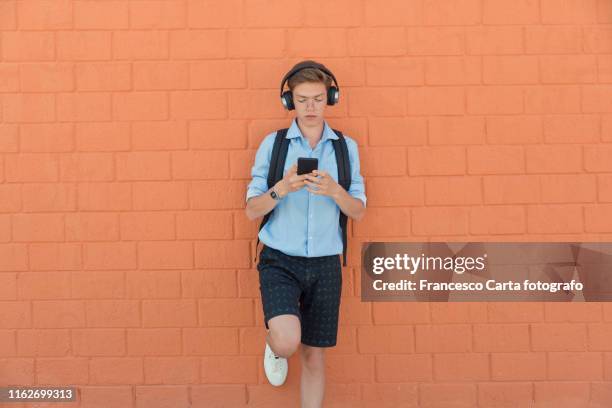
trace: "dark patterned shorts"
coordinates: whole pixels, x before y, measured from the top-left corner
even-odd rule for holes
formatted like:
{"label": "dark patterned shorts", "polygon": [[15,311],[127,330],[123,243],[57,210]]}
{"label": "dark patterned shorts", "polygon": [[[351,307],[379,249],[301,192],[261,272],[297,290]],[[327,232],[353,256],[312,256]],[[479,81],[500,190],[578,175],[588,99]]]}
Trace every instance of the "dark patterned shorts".
{"label": "dark patterned shorts", "polygon": [[342,282],[342,273],[340,255],[312,257],[289,256],[278,250],[264,245],[259,257],[258,269],[264,316],[265,326],[269,329],[268,320],[278,315],[291,314],[298,316],[301,324],[301,343],[311,346],[320,347],[332,347],[336,345]]}

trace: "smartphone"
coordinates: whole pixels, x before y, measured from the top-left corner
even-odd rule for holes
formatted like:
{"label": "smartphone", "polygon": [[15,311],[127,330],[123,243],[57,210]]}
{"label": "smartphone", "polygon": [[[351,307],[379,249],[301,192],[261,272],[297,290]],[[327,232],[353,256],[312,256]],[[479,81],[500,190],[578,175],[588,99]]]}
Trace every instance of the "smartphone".
{"label": "smartphone", "polygon": [[318,168],[318,160],[317,158],[313,158],[299,157],[297,163],[298,164],[297,173],[299,175],[311,173],[314,170]]}

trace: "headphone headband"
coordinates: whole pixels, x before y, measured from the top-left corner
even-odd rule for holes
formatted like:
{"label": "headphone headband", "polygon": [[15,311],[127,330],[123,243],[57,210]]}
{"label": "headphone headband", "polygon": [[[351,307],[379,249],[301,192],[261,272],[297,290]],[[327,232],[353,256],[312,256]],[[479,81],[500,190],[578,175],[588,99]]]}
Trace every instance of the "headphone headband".
{"label": "headphone headband", "polygon": [[282,98],[283,93],[283,89],[286,82],[295,74],[299,71],[306,68],[315,68],[320,70],[330,76],[335,84],[337,90],[339,91],[339,86],[337,81],[333,73],[322,64],[316,62],[311,60],[305,60],[295,65],[284,77],[281,83],[280,90],[280,94]]}

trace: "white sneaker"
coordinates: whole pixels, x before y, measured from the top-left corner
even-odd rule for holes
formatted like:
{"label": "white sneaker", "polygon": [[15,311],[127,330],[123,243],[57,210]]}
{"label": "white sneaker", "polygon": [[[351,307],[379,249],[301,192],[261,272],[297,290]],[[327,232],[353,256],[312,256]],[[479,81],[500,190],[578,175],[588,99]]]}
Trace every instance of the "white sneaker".
{"label": "white sneaker", "polygon": [[287,359],[276,355],[275,354],[270,347],[266,341],[266,345],[264,355],[264,368],[267,378],[271,385],[275,386],[279,386],[283,384],[287,376],[288,370],[288,364]]}

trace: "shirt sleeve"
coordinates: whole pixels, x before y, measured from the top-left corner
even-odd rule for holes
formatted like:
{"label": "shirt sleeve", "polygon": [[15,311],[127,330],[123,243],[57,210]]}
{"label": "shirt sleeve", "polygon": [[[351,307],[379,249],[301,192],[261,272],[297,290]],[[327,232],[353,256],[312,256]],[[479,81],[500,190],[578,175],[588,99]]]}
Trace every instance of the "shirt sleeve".
{"label": "shirt sleeve", "polygon": [[250,197],[258,196],[268,191],[267,179],[270,163],[273,144],[275,136],[274,132],[265,138],[261,143],[256,153],[254,165],[252,166],[251,173],[252,179],[250,183],[248,184],[246,194],[246,202]]}
{"label": "shirt sleeve", "polygon": [[349,153],[349,158],[351,169],[351,184],[348,193],[353,197],[360,199],[366,208],[367,197],[365,193],[365,186],[363,178],[360,172],[360,162],[357,143],[352,139],[345,136]]}

